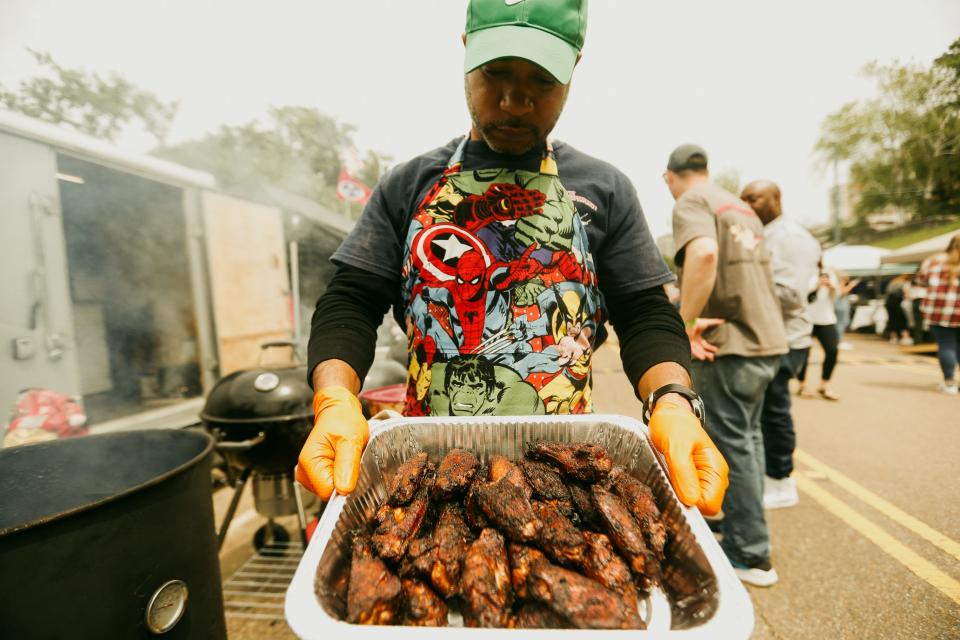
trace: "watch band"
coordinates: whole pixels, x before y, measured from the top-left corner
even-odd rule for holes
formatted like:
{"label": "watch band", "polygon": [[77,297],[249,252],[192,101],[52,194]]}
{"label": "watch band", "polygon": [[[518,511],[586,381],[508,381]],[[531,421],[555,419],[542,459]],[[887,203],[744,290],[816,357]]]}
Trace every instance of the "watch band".
{"label": "watch band", "polygon": [[648,423],[657,401],[665,395],[675,393],[684,397],[690,401],[695,416],[700,420],[702,424],[705,422],[705,411],[703,402],[700,396],[695,391],[684,385],[676,383],[672,383],[660,387],[649,394],[644,402],[643,409],[643,413],[644,421]]}

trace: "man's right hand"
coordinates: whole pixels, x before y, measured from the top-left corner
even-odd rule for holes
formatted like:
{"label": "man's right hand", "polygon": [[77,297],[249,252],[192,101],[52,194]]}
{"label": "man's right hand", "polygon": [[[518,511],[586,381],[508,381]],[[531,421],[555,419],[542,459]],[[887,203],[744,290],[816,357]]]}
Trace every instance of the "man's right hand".
{"label": "man's right hand", "polygon": [[297,481],[325,501],[329,499],[334,490],[342,494],[350,493],[356,486],[362,452],[369,438],[368,425],[357,397],[346,388],[339,386],[320,387],[314,395],[313,406],[315,417],[315,424],[300,453],[296,474]]}
{"label": "man's right hand", "polygon": [[705,431],[700,421],[688,407],[680,405],[665,398],[654,407],[649,423],[650,434],[653,444],[666,458],[670,480],[681,502],[688,506],[697,506],[705,515],[715,515],[720,512],[724,495],[729,483],[728,479],[729,467],[719,450]]}
{"label": "man's right hand", "polygon": [[726,322],[722,319],[714,318],[697,318],[692,326],[688,326],[686,330],[691,346],[691,354],[694,359],[699,360],[713,361],[718,348],[706,340],[703,336],[704,332],[709,329],[720,325]]}

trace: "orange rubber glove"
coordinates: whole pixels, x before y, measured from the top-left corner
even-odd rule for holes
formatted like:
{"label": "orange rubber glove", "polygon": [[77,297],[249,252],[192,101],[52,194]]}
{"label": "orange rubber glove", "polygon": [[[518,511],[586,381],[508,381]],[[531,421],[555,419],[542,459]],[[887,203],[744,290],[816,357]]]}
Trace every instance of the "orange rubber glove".
{"label": "orange rubber glove", "polygon": [[346,388],[337,386],[319,388],[314,395],[313,404],[315,424],[300,453],[295,477],[302,485],[325,501],[329,499],[335,488],[342,495],[354,490],[358,478],[361,455],[369,437],[369,429],[358,398]]}
{"label": "orange rubber glove", "polygon": [[688,506],[696,505],[705,516],[719,513],[728,483],[728,466],[725,460],[702,426],[699,419],[689,409],[667,401],[660,401],[654,409],[648,424],[653,444],[666,458],[670,480],[681,502]]}

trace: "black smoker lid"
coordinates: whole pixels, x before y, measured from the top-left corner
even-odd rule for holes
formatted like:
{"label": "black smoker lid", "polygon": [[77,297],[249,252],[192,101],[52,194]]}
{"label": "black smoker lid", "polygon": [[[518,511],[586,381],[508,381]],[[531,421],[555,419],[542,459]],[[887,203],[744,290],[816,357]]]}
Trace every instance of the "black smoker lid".
{"label": "black smoker lid", "polygon": [[0,537],[94,508],[155,485],[196,465],[212,451],[214,440],[204,432],[167,429],[83,436],[0,449]]}
{"label": "black smoker lid", "polygon": [[222,378],[209,393],[200,417],[205,423],[222,425],[312,418],[313,391],[306,381],[306,366],[267,369],[261,368],[235,372]]}

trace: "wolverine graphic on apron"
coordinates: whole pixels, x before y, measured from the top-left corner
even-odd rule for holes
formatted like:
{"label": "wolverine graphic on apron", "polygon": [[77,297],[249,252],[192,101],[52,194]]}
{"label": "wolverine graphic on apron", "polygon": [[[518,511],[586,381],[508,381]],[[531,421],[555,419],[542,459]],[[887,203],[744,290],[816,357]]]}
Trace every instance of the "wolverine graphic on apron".
{"label": "wolverine graphic on apron", "polygon": [[457,147],[446,170],[428,192],[412,218],[405,245],[402,276],[404,311],[410,356],[404,415],[520,415],[591,412],[591,357],[601,315],[596,273],[584,226],[559,178],[551,143],[547,143],[539,172],[507,169],[461,170],[468,135]]}

